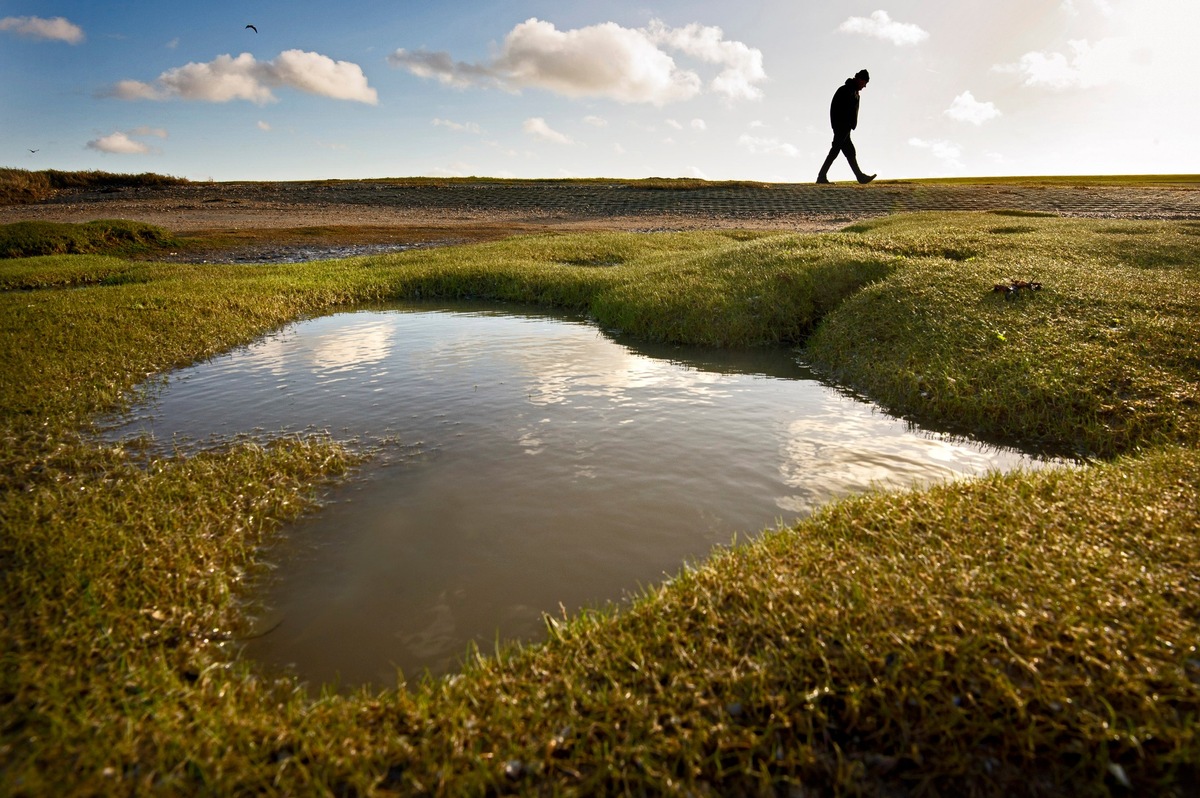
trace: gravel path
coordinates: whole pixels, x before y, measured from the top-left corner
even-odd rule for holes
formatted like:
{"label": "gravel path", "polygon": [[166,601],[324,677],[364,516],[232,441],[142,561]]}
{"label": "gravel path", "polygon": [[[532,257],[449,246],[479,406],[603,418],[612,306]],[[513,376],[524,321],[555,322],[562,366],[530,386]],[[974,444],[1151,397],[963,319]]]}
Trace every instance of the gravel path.
{"label": "gravel path", "polygon": [[1080,217],[1156,219],[1200,219],[1200,184],[1072,185],[1059,183],[933,184],[882,182],[869,185],[771,184],[765,187],[716,184],[692,189],[656,189],[618,182],[486,181],[426,185],[361,181],[271,183],[199,183],[165,187],[119,189],[105,192],[67,192],[37,205],[0,207],[0,223],[29,219],[78,222],[101,218],[121,218],[148,222],[176,231],[347,225],[451,227],[478,224],[506,224],[529,227],[604,227],[616,229],[687,229],[724,228],[832,229],[859,220],[898,212],[1014,209]]}

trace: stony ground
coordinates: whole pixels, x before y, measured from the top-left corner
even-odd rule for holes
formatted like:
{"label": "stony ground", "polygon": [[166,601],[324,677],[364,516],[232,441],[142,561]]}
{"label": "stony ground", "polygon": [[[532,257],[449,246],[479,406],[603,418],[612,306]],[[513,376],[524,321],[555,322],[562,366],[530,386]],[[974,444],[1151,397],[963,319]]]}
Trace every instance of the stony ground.
{"label": "stony ground", "polygon": [[1200,219],[1200,182],[1098,185],[1095,181],[1046,181],[951,184],[876,181],[872,184],[704,184],[688,188],[656,188],[618,181],[347,181],[194,183],[173,186],[66,192],[40,204],[0,207],[0,223],[27,220],[81,222],[101,218],[122,218],[159,225],[178,233],[235,233],[302,228],[361,228],[341,244],[396,244],[489,238],[510,233],[555,229],[683,230],[723,228],[780,229],[814,231],[835,229],[859,220],[898,212],[1015,209],[1078,217],[1160,219]]}

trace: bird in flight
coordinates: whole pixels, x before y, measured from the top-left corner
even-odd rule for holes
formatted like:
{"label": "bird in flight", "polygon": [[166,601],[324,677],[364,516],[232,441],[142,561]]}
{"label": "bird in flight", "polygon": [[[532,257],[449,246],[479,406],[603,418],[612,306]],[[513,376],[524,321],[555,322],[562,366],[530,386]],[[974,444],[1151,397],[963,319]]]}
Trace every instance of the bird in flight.
{"label": "bird in flight", "polygon": [[246,24],[245,28],[253,30],[255,33],[259,33],[255,25],[251,24]]}
{"label": "bird in flight", "polygon": [[31,154],[35,153],[39,151],[38,149],[29,149],[29,151]]}

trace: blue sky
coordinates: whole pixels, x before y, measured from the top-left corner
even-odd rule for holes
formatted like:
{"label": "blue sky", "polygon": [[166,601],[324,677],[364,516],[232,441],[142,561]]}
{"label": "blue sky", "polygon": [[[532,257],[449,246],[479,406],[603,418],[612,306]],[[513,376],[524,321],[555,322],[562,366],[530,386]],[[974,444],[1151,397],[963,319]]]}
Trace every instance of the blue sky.
{"label": "blue sky", "polygon": [[[593,177],[687,177],[802,182],[812,181],[829,144],[828,105],[833,91],[860,68],[871,71],[854,137],[862,167],[885,178],[975,175],[1199,173],[1200,88],[1194,51],[1200,11],[1197,0],[871,0],[864,2],[785,0],[625,2],[426,0],[212,0],[202,3],[149,0],[0,0],[0,166],[163,173],[202,180],[274,180],[404,176]],[[830,171],[834,181],[851,178],[844,160]]]}

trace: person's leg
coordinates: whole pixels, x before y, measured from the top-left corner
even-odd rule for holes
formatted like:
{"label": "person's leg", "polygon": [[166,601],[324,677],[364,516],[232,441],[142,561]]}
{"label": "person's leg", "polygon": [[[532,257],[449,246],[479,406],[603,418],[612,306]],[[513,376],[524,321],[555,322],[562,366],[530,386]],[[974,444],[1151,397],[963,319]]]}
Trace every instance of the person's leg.
{"label": "person's leg", "polygon": [[816,182],[819,184],[829,183],[827,172],[839,154],[841,149],[836,146],[832,146],[819,172]]}
{"label": "person's leg", "polygon": [[875,179],[876,174],[867,175],[861,170],[857,162],[856,154],[856,150],[848,132],[844,138],[843,143],[841,148],[855,175],[858,182],[863,184],[868,183]]}
{"label": "person's leg", "polygon": [[[831,148],[819,172],[816,182],[820,184],[829,182],[827,175],[829,169],[839,154],[845,152],[845,148],[850,140],[848,131],[834,131],[834,136],[831,144]],[[853,153],[853,145],[850,143],[851,153]]]}

